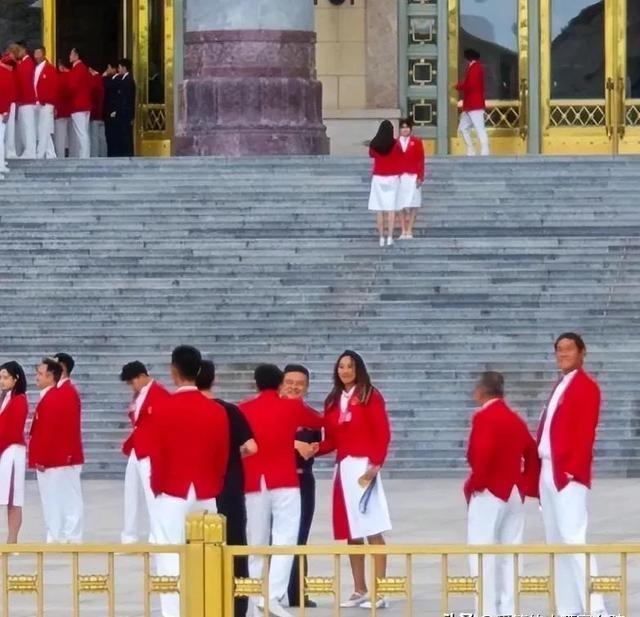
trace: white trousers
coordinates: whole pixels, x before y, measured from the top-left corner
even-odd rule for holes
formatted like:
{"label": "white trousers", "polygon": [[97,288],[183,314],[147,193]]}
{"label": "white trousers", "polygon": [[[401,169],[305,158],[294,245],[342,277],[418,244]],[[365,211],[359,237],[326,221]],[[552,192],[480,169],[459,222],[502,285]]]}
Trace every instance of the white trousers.
{"label": "white trousers", "polygon": [[17,131],[22,147],[21,158],[30,159],[36,159],[36,154],[37,132],[36,125],[37,105],[20,105],[17,109]]}
{"label": "white trousers", "polygon": [[[301,511],[300,489],[296,488],[286,488],[267,490],[263,477],[261,483],[261,491],[246,494],[247,522],[247,540],[249,546],[263,546],[274,545],[295,546],[297,542]],[[280,555],[271,557],[269,573],[269,597],[280,602],[286,596],[293,560],[293,555]],[[263,557],[252,554],[249,558],[249,577],[261,579],[263,571]]]}
{"label": "white trousers", "polygon": [[68,118],[61,118],[55,119],[54,128],[54,146],[57,158],[65,158],[67,149],[69,146],[69,127],[70,119]]}
{"label": "white trousers", "polygon": [[90,158],[90,137],[89,132],[90,112],[77,112],[71,114],[70,123],[70,132],[69,155],[73,158]]}
{"label": "white trousers", "polygon": [[107,151],[105,131],[105,126],[103,121],[90,121],[90,147],[91,157],[107,157]]}
{"label": "white trousers", "polygon": [[50,468],[42,472],[37,471],[37,479],[47,533],[47,543],[81,543],[83,534],[84,512],[81,484],[81,465]]}
{"label": "white trousers", "polygon": [[12,102],[10,109],[9,117],[6,125],[6,129],[4,141],[6,158],[12,159],[17,158],[16,141],[16,104]]}
{"label": "white trousers", "polygon": [[0,118],[0,174],[8,170],[7,169],[5,157],[5,138],[7,123]]}
{"label": "white trousers", "polygon": [[474,128],[481,146],[481,155],[485,156],[489,155],[489,142],[484,120],[484,110],[464,111],[460,117],[458,130],[462,135],[467,147],[467,156],[475,156],[476,152],[471,133],[471,129]]}
{"label": "white trousers", "polygon": [[[557,490],[553,477],[552,462],[543,458],[540,482],[540,497],[546,540],[548,544],[586,544],[588,520],[587,500],[589,491],[584,485],[572,481],[561,491]],[[599,594],[592,594],[590,611],[586,611],[586,593],[585,589],[586,563],[585,555],[560,555],[555,558],[555,598],[559,615],[579,615],[588,613],[592,615],[606,614],[603,597]],[[591,576],[597,576],[597,563],[592,555],[589,563]]]}
{"label": "white trousers", "polygon": [[[186,543],[186,524],[187,516],[192,512],[206,510],[212,513],[217,513],[216,499],[197,501],[195,490],[192,484],[186,499],[179,498],[163,494],[157,497],[155,504],[155,514],[153,521],[152,535],[155,544],[166,545],[179,545]],[[158,554],[156,558],[157,575],[176,577],[180,576],[180,560],[178,554]],[[162,617],[180,617],[180,598],[178,594],[161,594],[161,607]]]}
{"label": "white trousers", "polygon": [[36,109],[37,125],[37,135],[36,158],[41,159],[56,159],[56,154],[53,141],[54,125],[54,106],[49,104],[41,105],[39,104]]}
{"label": "white trousers", "polygon": [[155,497],[151,488],[151,468],[150,457],[138,460],[134,450],[129,457],[125,473],[124,490],[124,525],[121,537],[122,544],[132,544],[139,541],[139,530],[141,515],[141,504],[140,495],[142,491],[144,499],[149,522],[149,542],[153,542],[153,533],[154,526],[152,522],[154,515]]}
{"label": "white trousers", "polygon": [[[525,523],[525,513],[523,504],[518,490],[514,487],[508,501],[504,502],[487,490],[474,494],[470,502],[468,512],[468,544],[497,544],[514,545],[522,543]],[[482,611],[476,613],[489,617],[496,617],[500,615],[513,615],[515,611],[514,588],[514,568],[512,555],[484,555],[482,559],[483,569],[483,593]],[[478,556],[470,556],[470,569],[472,576],[478,576],[479,569]]]}

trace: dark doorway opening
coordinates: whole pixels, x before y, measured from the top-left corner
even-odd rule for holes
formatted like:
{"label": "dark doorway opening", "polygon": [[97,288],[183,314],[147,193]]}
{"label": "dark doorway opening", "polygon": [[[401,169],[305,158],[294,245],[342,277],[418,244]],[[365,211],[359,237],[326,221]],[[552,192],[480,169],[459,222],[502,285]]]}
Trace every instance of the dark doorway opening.
{"label": "dark doorway opening", "polygon": [[85,63],[96,70],[102,72],[108,63],[113,63],[122,55],[124,46],[123,35],[123,0],[56,0],[56,59],[68,62],[69,50],[74,47],[79,49]]}

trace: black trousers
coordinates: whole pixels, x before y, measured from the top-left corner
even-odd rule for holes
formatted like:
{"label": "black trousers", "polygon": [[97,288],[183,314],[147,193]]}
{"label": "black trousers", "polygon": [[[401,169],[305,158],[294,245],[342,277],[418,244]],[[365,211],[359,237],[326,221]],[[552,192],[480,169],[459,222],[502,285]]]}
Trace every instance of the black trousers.
{"label": "black trousers", "polygon": [[105,135],[107,143],[107,155],[110,157],[132,157],[134,154],[134,148],[133,127],[130,121],[126,120],[121,120],[117,118],[108,118],[105,122]]}
{"label": "black trousers", "polygon": [[[247,524],[247,517],[244,493],[241,486],[240,489],[236,491],[225,490],[217,499],[217,505],[218,513],[223,514],[227,520],[227,544],[231,545],[246,546],[247,542],[246,530]],[[248,556],[235,557],[234,570],[235,577],[248,578],[249,574],[248,567]],[[234,617],[245,617],[248,609],[248,597],[234,599]]]}
{"label": "black trousers", "polygon": [[[300,475],[301,514],[297,545],[306,545],[308,541],[313,518],[315,510],[315,478],[312,472],[307,472]],[[299,575],[300,559],[302,559],[304,566],[304,575],[307,575],[308,566],[306,557],[300,558],[296,557],[293,563],[288,590],[289,605],[293,607],[300,606],[300,594]]]}

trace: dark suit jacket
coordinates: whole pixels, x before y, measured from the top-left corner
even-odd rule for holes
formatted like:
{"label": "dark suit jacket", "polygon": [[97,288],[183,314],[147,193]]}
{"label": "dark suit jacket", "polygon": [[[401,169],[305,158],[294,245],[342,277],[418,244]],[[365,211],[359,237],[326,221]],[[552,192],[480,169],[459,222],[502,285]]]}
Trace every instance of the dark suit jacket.
{"label": "dark suit jacket", "polygon": [[133,122],[135,117],[136,103],[136,85],[131,73],[119,78],[116,82],[116,87],[114,101],[114,110],[116,113],[116,119],[122,122]]}

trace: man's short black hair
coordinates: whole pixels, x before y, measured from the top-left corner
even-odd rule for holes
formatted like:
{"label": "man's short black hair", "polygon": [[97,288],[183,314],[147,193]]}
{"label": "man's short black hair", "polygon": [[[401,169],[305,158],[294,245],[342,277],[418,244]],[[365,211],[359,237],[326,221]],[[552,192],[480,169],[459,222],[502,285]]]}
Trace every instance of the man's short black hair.
{"label": "man's short black hair", "polygon": [[61,379],[62,373],[62,366],[60,362],[53,358],[46,357],[41,360],[41,364],[45,365],[47,369],[47,372],[52,373],[54,377],[56,383]]}
{"label": "man's short black hair", "polygon": [[118,64],[119,66],[123,66],[127,71],[127,72],[131,72],[132,70],[132,61],[127,58],[122,58],[118,60]]}
{"label": "man's short black hair", "polygon": [[24,40],[23,39],[16,41],[14,44],[22,48],[27,49],[28,47],[27,42]]}
{"label": "man's short black hair", "polygon": [[201,391],[206,391],[211,390],[215,381],[215,366],[213,361],[209,360],[203,360],[201,364],[201,369],[196,379],[196,386]]}
{"label": "man's short black hair", "polygon": [[202,359],[200,351],[195,347],[187,345],[180,345],[173,350],[171,358],[171,362],[183,378],[190,381],[195,381],[201,369]]}
{"label": "man's short black hair", "polygon": [[478,385],[483,388],[488,396],[503,397],[504,395],[504,377],[501,373],[493,371],[486,371],[481,374],[478,380]]}
{"label": "man's short black hair", "polygon": [[559,342],[564,339],[566,339],[574,341],[579,351],[582,352],[586,351],[586,345],[582,337],[578,334],[574,332],[565,332],[557,337],[554,343],[554,350],[557,350]]}
{"label": "man's short black hair", "polygon": [[259,391],[276,390],[280,388],[283,378],[283,373],[275,364],[262,364],[256,367],[254,374],[255,383]]}
{"label": "man's short black hair", "polygon": [[481,56],[479,52],[476,50],[472,48],[467,48],[469,49],[465,49],[463,55],[466,60],[471,61],[476,61],[480,60]]}
{"label": "man's short black hair", "polygon": [[128,382],[142,375],[148,376],[148,371],[146,367],[142,362],[138,361],[133,361],[128,363],[123,366],[120,375],[120,380],[123,382]]}
{"label": "man's short black hair", "polygon": [[308,368],[303,365],[299,364],[288,364],[285,368],[283,372],[285,374],[295,372],[304,374],[308,381],[310,378],[310,372]]}
{"label": "man's short black hair", "polygon": [[71,355],[63,352],[55,354],[54,359],[58,362],[65,367],[67,374],[71,375],[72,372],[75,366],[75,362]]}

